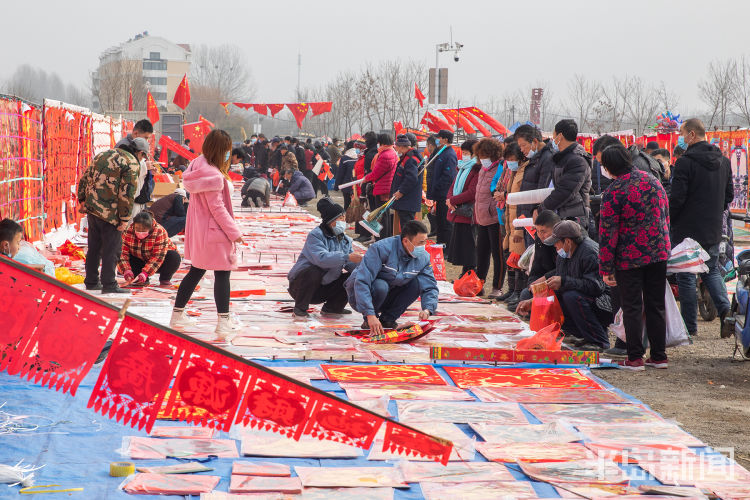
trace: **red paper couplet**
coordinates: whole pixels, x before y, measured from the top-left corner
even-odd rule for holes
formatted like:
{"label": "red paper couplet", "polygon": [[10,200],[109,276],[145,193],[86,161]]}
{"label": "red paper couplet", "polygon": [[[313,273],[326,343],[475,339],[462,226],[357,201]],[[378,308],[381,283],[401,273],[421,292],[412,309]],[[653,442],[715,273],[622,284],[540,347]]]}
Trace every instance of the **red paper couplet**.
{"label": "red paper couplet", "polygon": [[421,433],[412,430],[390,421],[387,421],[384,439],[383,451],[395,452],[400,454],[426,457],[441,463],[446,466],[452,450],[452,443]]}
{"label": "red paper couplet", "polygon": [[335,441],[365,449],[369,449],[376,434],[385,419],[351,406],[343,404],[339,401],[321,396],[321,400],[313,416],[307,423],[304,434],[323,439]]}
{"label": "red paper couplet", "polygon": [[3,324],[0,328],[0,371],[7,369],[10,374],[17,373],[19,361],[27,343],[30,339],[38,322],[50,299],[45,290],[48,286],[45,282],[29,273],[16,269],[0,256],[0,315]]}
{"label": "red paper couplet", "polygon": [[33,336],[25,348],[20,375],[57,390],[68,391],[74,396],[78,386],[90,369],[105,343],[117,319],[117,311],[113,310],[61,287],[54,290],[54,294],[41,319]]}
{"label": "red paper couplet", "polygon": [[250,371],[242,364],[215,351],[193,344],[186,344],[186,350],[167,403],[163,413],[165,417],[189,422],[225,431],[229,430],[240,403],[241,395],[244,391]]}
{"label": "red paper couplet", "polygon": [[108,417],[129,425],[150,432],[160,408],[170,381],[181,359],[186,341],[163,330],[131,317],[126,317],[123,322],[88,402],[88,407]]}
{"label": "red paper couplet", "polygon": [[245,398],[235,421],[249,427],[273,431],[289,437],[298,441],[302,434],[305,422],[309,419],[316,405],[318,394],[304,387],[263,371],[254,369],[254,375],[249,383]]}

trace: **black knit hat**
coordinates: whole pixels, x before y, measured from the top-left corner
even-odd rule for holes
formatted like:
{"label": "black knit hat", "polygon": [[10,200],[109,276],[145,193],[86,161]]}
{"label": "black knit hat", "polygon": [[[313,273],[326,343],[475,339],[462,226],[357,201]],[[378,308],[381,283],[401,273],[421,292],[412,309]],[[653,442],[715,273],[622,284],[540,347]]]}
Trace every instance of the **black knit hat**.
{"label": "black knit hat", "polygon": [[342,206],[333,202],[330,198],[326,197],[319,200],[317,204],[317,208],[323,221],[323,223],[327,225],[345,213],[345,212]]}

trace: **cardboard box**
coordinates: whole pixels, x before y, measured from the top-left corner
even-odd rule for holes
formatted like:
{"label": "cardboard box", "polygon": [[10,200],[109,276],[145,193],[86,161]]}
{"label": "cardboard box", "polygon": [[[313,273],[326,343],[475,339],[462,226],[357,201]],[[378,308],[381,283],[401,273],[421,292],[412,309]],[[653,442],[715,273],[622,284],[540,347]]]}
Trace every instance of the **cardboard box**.
{"label": "cardboard box", "polygon": [[155,182],[154,189],[152,195],[154,199],[162,197],[170,194],[181,185],[178,183],[171,183]]}

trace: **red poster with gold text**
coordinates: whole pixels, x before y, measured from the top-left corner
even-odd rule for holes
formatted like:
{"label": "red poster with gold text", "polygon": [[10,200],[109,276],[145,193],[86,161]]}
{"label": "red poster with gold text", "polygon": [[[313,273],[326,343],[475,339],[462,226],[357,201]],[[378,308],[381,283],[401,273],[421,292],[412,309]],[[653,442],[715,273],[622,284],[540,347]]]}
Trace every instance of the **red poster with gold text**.
{"label": "red poster with gold text", "polygon": [[602,389],[602,386],[584,374],[580,370],[571,368],[553,369],[530,369],[494,368],[449,367],[444,368],[457,386],[462,388],[479,387],[533,387],[583,389]]}
{"label": "red poster with gold text", "polygon": [[446,385],[445,381],[433,367],[428,365],[320,365],[329,380],[338,382],[374,381],[405,382],[425,384]]}

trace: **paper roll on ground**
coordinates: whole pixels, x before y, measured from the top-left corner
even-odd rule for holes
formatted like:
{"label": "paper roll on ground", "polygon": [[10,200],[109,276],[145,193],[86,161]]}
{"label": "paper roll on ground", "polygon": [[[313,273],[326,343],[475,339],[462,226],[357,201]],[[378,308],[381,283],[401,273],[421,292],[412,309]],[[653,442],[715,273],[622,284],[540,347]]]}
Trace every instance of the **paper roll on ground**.
{"label": "paper roll on ground", "polygon": [[533,204],[540,203],[546,199],[553,190],[553,188],[545,188],[543,189],[532,190],[513,193],[508,194],[506,201],[508,205]]}

